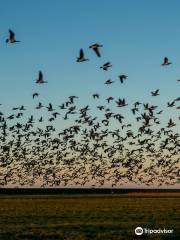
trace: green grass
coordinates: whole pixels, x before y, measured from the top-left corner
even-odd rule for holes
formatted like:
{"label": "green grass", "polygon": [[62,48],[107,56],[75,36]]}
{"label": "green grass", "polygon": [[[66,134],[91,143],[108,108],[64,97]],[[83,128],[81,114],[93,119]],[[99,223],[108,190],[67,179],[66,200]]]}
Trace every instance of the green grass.
{"label": "green grass", "polygon": [[[103,196],[103,197],[98,196],[88,197],[83,196],[79,197],[55,197],[51,196],[47,197],[43,196],[31,197],[24,197],[0,197],[0,239],[4,240],[19,239],[51,239],[74,240],[88,240],[90,239],[105,240],[137,239],[134,233],[134,229],[138,226],[149,228],[161,228],[174,229],[176,237],[178,236],[180,227],[180,203],[179,198],[141,198],[114,196],[114,197]],[[162,235],[150,237],[148,234],[148,237],[142,239],[170,239]]]}

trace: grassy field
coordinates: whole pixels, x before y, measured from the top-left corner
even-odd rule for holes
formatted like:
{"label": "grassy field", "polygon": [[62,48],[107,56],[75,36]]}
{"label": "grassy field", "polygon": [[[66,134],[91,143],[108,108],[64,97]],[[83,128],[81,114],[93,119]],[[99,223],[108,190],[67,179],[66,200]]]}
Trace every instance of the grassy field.
{"label": "grassy field", "polygon": [[[102,196],[94,196],[0,196],[0,239],[4,240],[19,239],[39,239],[82,240],[86,240],[95,239],[99,240],[142,239],[176,239],[180,238],[180,198],[166,195],[165,197],[145,196],[138,197],[117,195],[109,196],[106,195]],[[142,238],[135,236],[134,229],[138,226],[154,229],[161,228],[174,229],[174,235],[146,235]]]}

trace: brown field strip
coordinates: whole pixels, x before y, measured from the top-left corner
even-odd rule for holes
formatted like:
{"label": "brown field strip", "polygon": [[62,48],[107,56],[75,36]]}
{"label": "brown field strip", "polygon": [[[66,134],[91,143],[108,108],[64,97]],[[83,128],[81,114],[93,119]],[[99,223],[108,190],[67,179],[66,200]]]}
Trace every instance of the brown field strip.
{"label": "brown field strip", "polygon": [[[92,239],[103,240],[105,239],[110,240],[133,239],[135,238],[134,229],[138,226],[152,228],[164,228],[174,229],[174,236],[178,237],[180,226],[180,203],[179,198],[161,198],[141,197],[139,198],[114,196],[116,197],[105,196],[101,197],[97,196],[89,197],[85,196],[73,197],[57,197],[30,196],[10,198],[4,196],[0,198],[0,239],[6,240],[21,239],[45,239],[78,240],[88,240]],[[165,239],[164,236],[160,236],[156,239]],[[152,239],[148,237],[145,236],[145,239]]]}

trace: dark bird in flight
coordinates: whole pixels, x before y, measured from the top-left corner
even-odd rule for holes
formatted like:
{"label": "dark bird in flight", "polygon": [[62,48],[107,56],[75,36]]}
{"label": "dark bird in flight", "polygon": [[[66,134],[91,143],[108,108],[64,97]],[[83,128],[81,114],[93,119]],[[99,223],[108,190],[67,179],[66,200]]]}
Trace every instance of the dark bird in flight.
{"label": "dark bird in flight", "polygon": [[94,94],[92,95],[94,99],[97,98],[99,98],[99,94]]}
{"label": "dark bird in flight", "polygon": [[15,38],[15,35],[13,31],[9,29],[9,36],[6,40],[6,43],[14,43],[19,42],[21,41],[17,41]]}
{"label": "dark bird in flight", "polygon": [[176,126],[176,125],[172,120],[171,118],[170,118],[167,126],[168,128]]}
{"label": "dark bird in flight", "polygon": [[42,115],[39,120],[39,122],[42,122],[43,120]]}
{"label": "dark bird in flight", "polygon": [[39,96],[39,94],[35,92],[35,93],[32,94],[33,98],[33,99],[38,96]]}
{"label": "dark bird in flight", "polygon": [[111,97],[109,97],[106,99],[109,104],[111,100],[112,101],[114,98],[110,96]]}
{"label": "dark bird in flight", "polygon": [[180,101],[180,97],[176,97],[178,98],[174,99],[174,101]]}
{"label": "dark bird in flight", "polygon": [[141,103],[137,101],[137,102],[134,103],[134,107],[136,108],[137,106],[141,105]]}
{"label": "dark bird in flight", "polygon": [[160,65],[164,66],[172,64],[173,63],[168,61],[170,60],[166,57],[164,57],[164,62]]}
{"label": "dark bird in flight", "polygon": [[157,112],[158,115],[162,114],[163,110],[159,110],[161,111]]}
{"label": "dark bird in flight", "polygon": [[129,105],[127,104],[126,103],[124,97],[121,101],[120,97],[117,102],[116,100],[117,106],[118,107],[123,107]]}
{"label": "dark bird in flight", "polygon": [[77,56],[77,62],[82,62],[90,60],[86,58],[85,58],[83,49],[80,49],[79,56],[78,58]]}
{"label": "dark bird in flight", "polygon": [[110,62],[107,62],[100,67],[101,68],[106,71],[107,71],[109,67],[113,67],[112,66]]}
{"label": "dark bird in flight", "polygon": [[118,76],[120,80],[121,83],[123,83],[123,81],[127,79],[127,75],[122,75]]}
{"label": "dark bird in flight", "polygon": [[175,105],[175,101],[171,101],[173,102],[168,102],[167,105],[167,107],[174,107]]}
{"label": "dark bird in flight", "polygon": [[51,103],[48,104],[50,105],[46,107],[48,110],[49,111],[53,111],[54,110]]}
{"label": "dark bird in flight", "polygon": [[132,113],[135,115],[137,111],[138,113],[139,109],[136,107],[135,107],[131,109]]}
{"label": "dark bird in flight", "polygon": [[39,71],[38,79],[36,81],[37,84],[40,84],[47,83],[47,81],[44,81],[43,76],[43,75],[42,71]]}
{"label": "dark bird in flight", "polygon": [[12,110],[18,110],[20,108],[18,107],[13,107]]}
{"label": "dark bird in flight", "polygon": [[158,89],[153,92],[152,90],[151,95],[154,96],[158,96],[159,94],[159,89]]}
{"label": "dark bird in flight", "polygon": [[114,83],[114,81],[111,81],[110,79],[106,81],[105,84],[108,85]]}
{"label": "dark bird in flight", "polygon": [[36,109],[40,109],[40,108],[44,107],[40,101],[37,107],[36,105]]}
{"label": "dark bird in flight", "polygon": [[18,109],[22,111],[26,110],[24,106],[23,105]]}
{"label": "dark bird in flight", "polygon": [[94,45],[93,43],[90,47],[89,45],[89,48],[93,49],[97,56],[100,57],[101,57],[101,55],[99,49],[101,47],[102,47],[104,46],[96,43]]}
{"label": "dark bird in flight", "polygon": [[75,96],[69,96],[70,102],[71,103],[73,104],[74,103],[74,99],[77,99],[79,97]]}

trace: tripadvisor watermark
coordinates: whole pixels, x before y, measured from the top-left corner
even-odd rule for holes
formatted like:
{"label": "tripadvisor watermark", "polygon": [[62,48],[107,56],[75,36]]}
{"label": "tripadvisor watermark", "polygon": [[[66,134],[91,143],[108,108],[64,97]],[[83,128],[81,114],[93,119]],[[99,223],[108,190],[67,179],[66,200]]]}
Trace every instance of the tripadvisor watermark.
{"label": "tripadvisor watermark", "polygon": [[164,229],[166,228],[162,229],[160,228],[156,229],[152,229],[146,228],[138,227],[135,229],[135,233],[136,235],[149,234],[173,234],[173,229]]}

